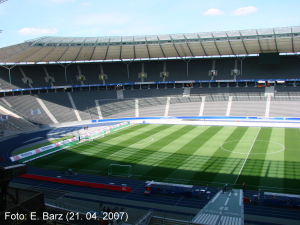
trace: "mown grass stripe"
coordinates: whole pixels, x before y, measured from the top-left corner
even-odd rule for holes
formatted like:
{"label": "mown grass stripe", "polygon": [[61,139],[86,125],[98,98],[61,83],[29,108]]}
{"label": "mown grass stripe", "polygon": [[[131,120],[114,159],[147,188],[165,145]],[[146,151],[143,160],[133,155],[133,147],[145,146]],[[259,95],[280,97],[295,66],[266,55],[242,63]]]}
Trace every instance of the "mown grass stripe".
{"label": "mown grass stripe", "polygon": [[61,166],[61,164],[75,162],[82,159],[85,156],[77,153],[80,153],[96,149],[99,151],[99,149],[103,149],[108,148],[112,145],[107,145],[105,142],[123,135],[127,135],[133,132],[138,132],[138,130],[143,129],[151,125],[143,125],[141,126],[135,126],[135,129],[131,130],[132,129],[124,129],[121,131],[113,133],[107,135],[103,138],[96,139],[92,142],[85,142],[75,146],[72,148],[58,153],[58,156],[56,153],[56,158],[54,161],[51,157],[47,158],[42,158],[38,160],[35,161],[36,164],[40,164],[53,165]]}
{"label": "mown grass stripe", "polygon": [[[152,147],[150,147],[149,150],[141,150],[137,152],[135,149],[135,153],[130,156],[125,158],[120,161],[121,164],[128,164],[132,165],[133,173],[136,175],[145,173],[149,167],[143,165],[139,165],[138,162],[144,159],[155,152],[156,151],[152,150],[151,151]],[[172,137],[170,135],[172,134],[176,136],[175,141],[178,136],[181,136],[182,132],[187,132],[196,128],[193,126],[185,126],[180,129],[174,132],[174,131],[170,134],[168,135],[167,139],[168,138]],[[161,137],[163,138],[157,141],[160,143],[155,142],[149,146],[157,146],[154,148],[157,152],[160,149],[159,144],[167,144],[163,141],[161,141],[162,139],[167,140],[166,139],[166,137]],[[168,130],[162,130],[162,131],[156,134],[157,136],[160,133],[167,131]],[[159,160],[161,159],[156,159],[156,161]],[[169,139],[172,140],[172,139],[173,138]]]}
{"label": "mown grass stripe", "polygon": [[[178,130],[174,132],[173,132],[148,146],[147,149],[142,149],[135,154],[125,159],[125,161],[129,161],[136,164],[140,163],[143,160],[147,157],[163,149],[165,149],[166,146],[172,147],[173,146],[173,142],[177,140],[183,136],[184,135],[189,133],[193,131],[196,127],[192,126],[185,126]],[[144,156],[141,159],[140,154]]]}
{"label": "mown grass stripe", "polygon": [[[217,180],[223,183],[227,183],[234,184],[236,181],[245,164],[249,154],[250,154],[256,139],[260,131],[260,128],[253,127],[249,127],[240,140],[235,140],[234,143],[238,142],[234,148],[227,146],[229,145],[224,145],[222,146],[227,148],[227,149],[232,151],[230,156],[227,159],[220,170],[218,171],[211,171],[213,172],[217,172],[218,173],[214,180]],[[224,174],[231,175],[230,179],[234,178],[234,181],[228,179],[228,176],[224,176]],[[231,141],[230,144],[232,144]]]}
{"label": "mown grass stripe", "polygon": [[[260,176],[262,172],[266,155],[265,153],[267,153],[270,139],[272,131],[272,128],[261,128],[260,132],[257,137],[250,154],[240,175],[238,180],[237,181],[237,186],[238,184],[242,185],[242,183],[246,183],[250,180],[253,185],[258,186],[260,182],[261,176]],[[256,154],[259,153],[261,154]]]}
{"label": "mown grass stripe", "polygon": [[[134,171],[141,175],[145,174],[155,166],[157,166],[162,162],[173,154],[177,150],[181,149],[183,145],[184,145],[190,140],[191,140],[209,128],[207,127],[186,126],[185,129],[180,130],[180,132],[174,132],[168,137],[167,141],[160,140],[159,145],[149,146],[151,150],[154,147],[158,148],[156,152],[144,150],[140,152],[140,155],[136,155],[137,159],[133,159],[128,158],[131,163],[135,163],[133,170]],[[146,157],[142,157],[143,154]]]}
{"label": "mown grass stripe", "polygon": [[[213,181],[217,182],[219,181],[215,181],[217,176],[231,154],[231,152],[224,151],[222,148],[218,148],[218,149],[209,159],[191,179],[189,183],[193,184],[194,181],[200,181],[213,182]],[[225,142],[233,141],[236,140],[240,140],[248,129],[247,127],[237,127],[230,135],[226,140]],[[227,182],[232,181],[234,182],[234,176],[231,174],[222,174],[221,178],[227,181]],[[233,150],[239,142],[231,142],[230,146]]]}
{"label": "mown grass stripe", "polygon": [[[131,146],[124,150],[122,150],[118,152],[114,155],[109,158],[116,157],[120,160],[126,162],[130,162],[135,164],[146,158],[148,156],[153,154],[158,151],[164,146],[171,144],[174,141],[180,136],[194,129],[195,129],[195,127],[189,126],[183,126],[179,129],[174,129],[174,125],[172,127],[157,133],[150,137],[154,139],[150,143],[143,145],[135,145]],[[139,142],[137,144],[141,143],[143,142]],[[149,137],[146,139],[149,140]]]}
{"label": "mown grass stripe", "polygon": [[158,176],[163,178],[168,176],[177,168],[188,158],[190,154],[192,154],[200,147],[205,143],[210,140],[210,138],[223,128],[219,127],[215,126],[216,127],[210,127],[202,133],[198,135],[177,151],[164,160],[158,165],[149,171],[140,178],[143,179],[148,179],[149,176],[156,177]]}
{"label": "mown grass stripe", "polygon": [[[225,142],[225,141],[231,134],[236,128],[237,127],[231,127],[225,126],[227,127],[224,127],[215,135],[207,142],[204,144],[196,151],[179,167],[166,178],[166,180],[179,178],[187,180],[186,182],[192,178],[195,174],[196,173],[200,171],[203,166],[209,159],[219,148],[221,144]],[[190,171],[187,174],[186,171]]]}
{"label": "mown grass stripe", "polygon": [[285,146],[286,148],[284,154],[284,169],[285,167],[284,174],[284,185],[283,183],[285,190],[283,191],[287,193],[291,192],[287,189],[298,189],[300,185],[300,135],[300,131],[299,129],[291,128],[285,128]]}
{"label": "mown grass stripe", "polygon": [[[284,151],[278,152],[276,151],[280,151],[283,147],[280,144],[284,145],[285,133],[284,134],[285,129],[283,128],[273,128],[271,133],[270,142],[267,151],[268,154],[266,154],[263,165],[262,170],[262,172],[257,175],[261,177],[259,185],[264,187],[268,186],[273,187],[283,188],[284,172]],[[275,191],[273,190],[265,190],[268,191]]]}
{"label": "mown grass stripe", "polygon": [[158,126],[152,126],[153,128],[152,129],[134,136],[123,142],[119,143],[119,145],[113,145],[108,148],[107,148],[101,152],[101,155],[95,156],[85,156],[80,160],[75,163],[69,164],[68,167],[72,168],[76,168],[80,169],[85,168],[90,169],[96,167],[92,164],[98,163],[95,165],[101,165],[95,169],[100,170],[102,169],[107,170],[108,167],[104,167],[103,165],[103,161],[114,163],[118,163],[121,161],[117,158],[114,159],[116,160],[112,160],[106,159],[106,157],[119,151],[129,146],[145,138],[163,130],[164,130],[173,125],[160,125]]}
{"label": "mown grass stripe", "polygon": [[[73,149],[71,155],[69,150],[66,154],[56,154],[44,160],[41,160],[42,165],[37,165],[38,167],[62,170],[71,168],[82,173],[86,173],[107,175],[109,165],[114,163],[127,164],[135,163],[132,178],[136,179],[139,178],[136,174],[141,174],[142,179],[150,180],[159,178],[159,181],[163,180],[168,182],[198,184],[202,181],[210,182],[211,186],[219,186],[219,183],[232,183],[231,180],[235,180],[240,169],[245,159],[246,155],[227,152],[219,148],[216,150],[217,142],[248,139],[254,138],[257,133],[258,128],[254,128],[240,127],[230,131],[226,137],[224,130],[233,128],[225,127],[217,132],[213,132],[205,136],[199,132],[205,132],[215,128],[207,127],[197,127],[186,133],[180,136],[180,132],[172,138],[172,133],[183,127],[181,126],[172,126],[159,133],[160,131],[164,129],[165,125],[136,125],[127,131],[124,128],[124,136],[118,137],[121,133],[112,133],[101,139],[89,143],[78,145]],[[235,188],[241,188],[241,183],[246,182],[248,189],[255,189],[255,185],[266,186],[268,191],[299,194],[296,190],[300,184],[300,130],[292,128],[273,128],[269,136],[270,141],[281,143],[286,147],[285,151],[279,153],[261,156],[250,155],[245,166],[250,162],[248,171],[242,171],[245,180],[239,180],[239,185]],[[132,146],[128,149],[133,151],[121,160],[106,158],[114,153],[127,154],[127,151],[119,151],[131,145],[127,140],[138,141],[151,135],[138,136],[149,131],[153,131],[158,139],[151,143],[146,143],[140,146]],[[249,143],[238,141],[230,143],[226,147],[234,151],[248,152],[252,143],[250,139]],[[273,151],[274,145],[268,144],[255,143],[251,152],[262,153],[269,153]],[[91,154],[88,158],[78,153]],[[192,146],[189,150],[189,143],[193,143],[198,146]],[[108,144],[103,142],[106,138],[110,140]],[[79,165],[75,160],[83,160]],[[199,136],[199,140],[194,140],[196,136]],[[266,187],[258,187],[265,191]],[[171,141],[164,140],[167,136]],[[257,142],[262,139],[259,135]],[[257,180],[252,181],[256,175]],[[53,168],[50,164],[54,161]],[[260,160],[264,164],[258,163]],[[270,189],[275,186],[276,188]]]}
{"label": "mown grass stripe", "polygon": [[[163,143],[159,146],[158,151],[143,160],[139,162],[139,164],[146,165],[157,165],[163,160],[178,150],[188,142],[197,136],[201,133],[205,131],[209,127],[196,127],[196,128],[180,135],[179,137],[173,138],[175,140],[173,140],[166,145],[162,142]],[[150,147],[154,147],[156,146],[152,146]]]}

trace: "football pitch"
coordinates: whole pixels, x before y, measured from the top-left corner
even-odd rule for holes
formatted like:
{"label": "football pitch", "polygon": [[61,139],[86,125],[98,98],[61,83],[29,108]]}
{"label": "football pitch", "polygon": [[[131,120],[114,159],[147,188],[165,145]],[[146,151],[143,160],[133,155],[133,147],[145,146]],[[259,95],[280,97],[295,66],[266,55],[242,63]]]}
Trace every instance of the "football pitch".
{"label": "football pitch", "polygon": [[[141,125],[132,125],[109,134],[104,137],[85,142],[64,150],[35,160],[31,162],[33,166],[50,169],[65,171],[69,169],[81,173],[101,175],[108,175],[108,171],[111,164],[130,165],[132,170],[132,179],[152,180],[182,184],[205,185],[220,187],[226,183],[235,188],[242,188],[242,184],[246,183],[247,189],[299,194],[300,178],[300,129],[296,128],[235,127],[229,126],[206,126],[172,125],[143,124]],[[124,175],[128,173],[128,167],[122,167],[114,166],[111,175]]]}

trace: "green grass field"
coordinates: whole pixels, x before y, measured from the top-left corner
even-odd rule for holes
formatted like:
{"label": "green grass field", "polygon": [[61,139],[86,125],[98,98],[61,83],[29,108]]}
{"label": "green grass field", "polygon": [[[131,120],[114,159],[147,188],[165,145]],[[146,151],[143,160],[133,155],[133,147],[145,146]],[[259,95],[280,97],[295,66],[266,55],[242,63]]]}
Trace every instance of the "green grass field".
{"label": "green grass field", "polygon": [[244,181],[248,189],[300,194],[298,190],[300,183],[300,129],[290,128],[231,127],[227,126],[196,126],[174,125],[134,125],[112,133],[91,142],[87,142],[57,153],[32,161],[33,166],[65,171],[71,167],[76,172],[103,175],[107,175],[109,164],[132,165],[132,179],[153,180],[184,184],[220,186],[227,182],[231,187],[241,188]]}

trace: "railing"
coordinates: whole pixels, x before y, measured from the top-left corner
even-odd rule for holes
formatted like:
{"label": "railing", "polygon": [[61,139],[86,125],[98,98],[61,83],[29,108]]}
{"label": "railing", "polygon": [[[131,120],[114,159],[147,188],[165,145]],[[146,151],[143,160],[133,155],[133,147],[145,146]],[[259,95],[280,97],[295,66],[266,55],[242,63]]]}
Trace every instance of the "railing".
{"label": "railing", "polygon": [[14,124],[7,120],[3,120],[3,122],[6,122],[10,125],[21,131],[25,131]]}
{"label": "railing", "polygon": [[150,209],[148,212],[143,215],[140,219],[136,221],[133,225],[148,225],[151,219],[153,211],[153,209]]}

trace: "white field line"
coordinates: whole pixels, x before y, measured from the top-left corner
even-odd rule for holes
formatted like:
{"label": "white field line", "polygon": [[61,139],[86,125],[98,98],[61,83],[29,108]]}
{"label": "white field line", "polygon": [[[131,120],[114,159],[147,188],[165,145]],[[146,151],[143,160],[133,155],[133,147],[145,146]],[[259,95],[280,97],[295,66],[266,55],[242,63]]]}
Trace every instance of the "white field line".
{"label": "white field line", "polygon": [[[42,156],[39,158],[35,159],[35,162],[37,162],[53,156],[64,152],[68,150],[69,151],[78,146],[74,145],[72,147],[71,145],[69,149],[64,149],[60,151],[58,151],[52,154]],[[123,129],[128,128],[133,126],[134,125],[130,125],[126,127],[124,127],[119,129],[114,132],[108,134],[106,135],[115,134]],[[101,144],[105,143],[109,141],[115,139],[124,135],[125,135],[127,134],[123,134],[123,135],[115,137],[115,138],[108,140],[106,142],[102,142]],[[87,143],[92,144],[88,142],[83,142],[83,143]],[[88,151],[89,150],[86,150],[82,152]]]}
{"label": "white field line", "polygon": [[[42,166],[48,167],[61,168],[66,168],[64,167],[58,166],[44,165]],[[98,172],[100,171],[92,170],[81,169],[77,169],[75,170],[82,171],[89,171]],[[34,163],[32,164],[40,165],[42,164]]]}
{"label": "white field line", "polygon": [[[150,137],[151,137],[150,135],[149,137],[147,137],[129,146],[122,149],[117,152],[110,155],[108,157],[118,153],[120,151],[122,151],[132,146],[133,146],[138,143],[145,139],[149,138]],[[64,167],[55,166],[47,165],[49,167],[64,168]],[[96,170],[91,170],[81,169],[79,170],[90,171],[94,171]],[[157,134],[164,131],[165,130],[161,131],[160,131],[154,134],[153,135]],[[109,139],[111,140],[115,139],[114,137],[113,139]],[[60,152],[62,151],[58,151],[57,153]],[[46,157],[43,157],[44,160]],[[37,162],[38,162],[38,160],[34,161]],[[48,157],[51,155],[47,155]],[[120,137],[119,135],[118,137]],[[103,143],[105,143],[104,141]]]}
{"label": "white field line", "polygon": [[34,164],[40,161],[41,160],[48,159],[46,158],[53,157],[55,155],[61,154],[62,153],[66,151],[67,151],[67,149],[63,149],[63,150],[52,153],[53,154],[44,155],[39,158],[34,159],[33,165]]}
{"label": "white field line", "polygon": [[235,185],[242,171],[249,156],[256,140],[258,136],[261,129],[261,126],[254,140],[250,149],[246,158],[240,171],[239,172],[239,173],[235,181],[234,185]]}
{"label": "white field line", "polygon": [[[109,157],[119,153],[119,152],[131,147],[137,145],[141,145],[136,143],[138,143],[150,137],[152,138],[152,142],[151,140],[152,143],[153,139],[152,134],[151,136],[145,137],[147,138],[142,139],[135,143],[131,144],[131,145],[124,148],[108,156]],[[153,135],[156,135],[166,130],[161,130],[163,131],[160,131],[154,134]],[[140,149],[137,149],[138,152]],[[146,144],[147,144],[147,143],[143,143]],[[147,142],[149,143],[151,142]]]}

